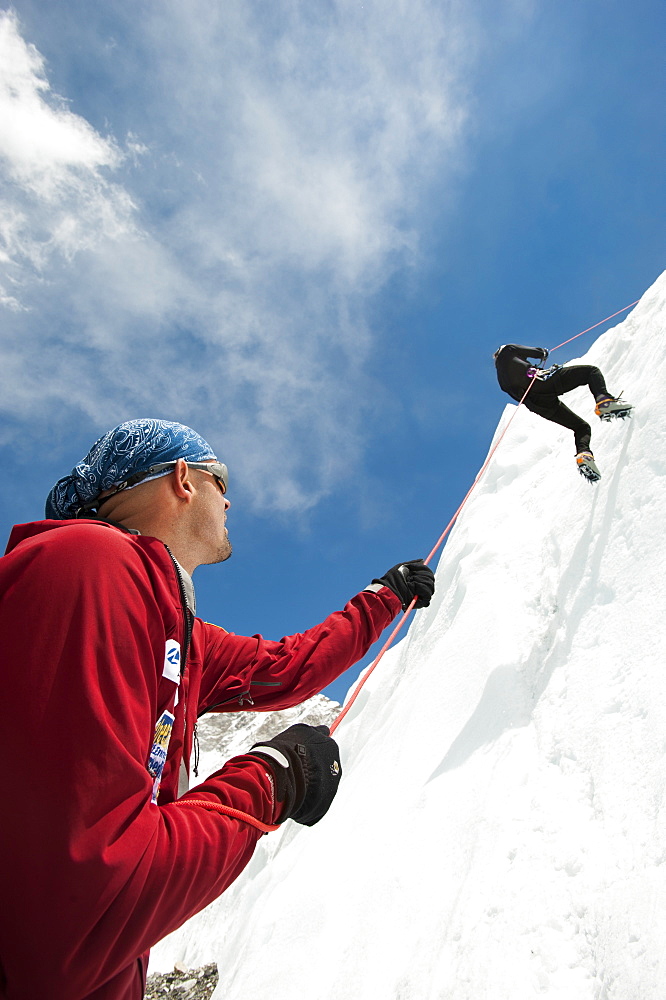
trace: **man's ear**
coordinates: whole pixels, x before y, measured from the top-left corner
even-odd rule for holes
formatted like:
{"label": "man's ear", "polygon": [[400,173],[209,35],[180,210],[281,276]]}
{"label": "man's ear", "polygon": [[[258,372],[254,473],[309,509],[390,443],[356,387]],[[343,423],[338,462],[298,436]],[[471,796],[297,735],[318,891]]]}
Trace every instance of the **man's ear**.
{"label": "man's ear", "polygon": [[178,459],[174,470],[170,478],[172,488],[178,499],[188,502],[191,500],[195,492],[194,484],[191,478],[191,471],[184,459]]}

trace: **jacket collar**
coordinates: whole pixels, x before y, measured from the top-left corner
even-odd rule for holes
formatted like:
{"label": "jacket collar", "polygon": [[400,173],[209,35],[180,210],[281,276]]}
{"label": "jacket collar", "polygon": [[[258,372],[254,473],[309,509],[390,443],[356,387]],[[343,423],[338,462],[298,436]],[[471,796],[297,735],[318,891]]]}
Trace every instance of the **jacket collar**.
{"label": "jacket collar", "polygon": [[[5,554],[9,553],[24,541],[50,531],[86,524],[96,525],[103,530],[117,530],[135,536],[140,536],[140,532],[136,529],[127,528],[114,522],[96,518],[81,518],[62,520],[45,520],[15,525],[12,530],[6,547]],[[165,545],[175,566],[183,587],[183,592],[188,609],[195,615],[196,603],[194,585],[191,577],[178,562]]]}

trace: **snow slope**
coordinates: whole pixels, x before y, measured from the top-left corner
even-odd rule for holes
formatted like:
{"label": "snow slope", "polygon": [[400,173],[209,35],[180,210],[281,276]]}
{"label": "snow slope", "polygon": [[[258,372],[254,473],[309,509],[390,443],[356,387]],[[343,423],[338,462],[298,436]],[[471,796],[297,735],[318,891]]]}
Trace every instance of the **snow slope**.
{"label": "snow slope", "polygon": [[[215,1000],[293,1000],[294,995],[326,1000],[475,1000],[662,1000],[666,995],[666,763],[665,596],[666,418],[662,387],[666,380],[666,276],[660,278],[625,321],[599,338],[584,360],[601,366],[611,390],[637,404],[633,420],[600,425],[586,389],[569,394],[566,402],[593,422],[593,449],[604,478],[594,487],[577,475],[572,435],[521,409],[450,537],[437,569],[437,592],[431,608],[416,613],[406,638],[387,654],[338,731],[345,771],[337,800],[325,820],[311,830],[288,824],[282,832],[263,838],[247,871],[221,899],[156,948],[153,967],[181,960],[193,965],[215,958],[221,972]],[[508,405],[498,431],[515,410]]]}

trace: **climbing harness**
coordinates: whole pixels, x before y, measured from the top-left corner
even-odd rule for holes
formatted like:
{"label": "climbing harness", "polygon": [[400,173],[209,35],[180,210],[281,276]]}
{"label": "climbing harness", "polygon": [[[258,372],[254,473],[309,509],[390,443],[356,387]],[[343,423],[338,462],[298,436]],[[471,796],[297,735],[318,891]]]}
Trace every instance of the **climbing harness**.
{"label": "climbing harness", "polygon": [[563,368],[563,365],[553,365],[548,369],[542,369],[536,366],[527,369],[527,377],[532,379],[536,378],[542,381],[546,381]]}
{"label": "climbing harness", "polygon": [[[433,548],[424,561],[425,565],[429,563],[442,545],[472,493],[475,489],[507,432],[521,405],[527,396],[536,379],[532,377],[526,390],[498,439],[489,452],[486,459],[465,496]],[[349,700],[331,726],[329,731],[333,734],[349,711],[359,695],[363,687],[400,631],[416,603],[417,597],[414,597],[411,603],[403,613],[390,635],[380,650],[377,656],[368,669],[360,678]],[[549,350],[549,354],[605,323],[636,305],[640,299],[632,303]]]}

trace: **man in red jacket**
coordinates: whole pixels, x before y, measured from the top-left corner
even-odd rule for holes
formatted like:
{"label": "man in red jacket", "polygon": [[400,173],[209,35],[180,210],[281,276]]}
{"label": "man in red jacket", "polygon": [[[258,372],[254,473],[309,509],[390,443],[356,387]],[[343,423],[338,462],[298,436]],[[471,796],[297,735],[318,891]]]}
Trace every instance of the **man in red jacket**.
{"label": "man in red jacket", "polygon": [[217,897],[243,871],[262,832],[289,819],[311,826],[324,816],[335,796],[341,772],[338,748],[324,727],[295,726],[239,756],[188,792],[189,759],[197,716],[209,711],[278,710],[303,702],[359,659],[403,605],[418,597],[417,607],[427,605],[434,590],[433,574],[418,560],[395,567],[318,626],[278,642],[234,635],[195,617],[191,573],[198,565],[226,560],[231,552],[226,525],[228,475],[208,444],[191,429],[166,421],[137,419],[110,431],[48,495],[47,520],[15,527],[0,566],[0,629],[5,710],[1,733],[5,793],[0,835],[2,878],[0,917],[0,998],[12,1000],[141,1000],[149,947]]}

